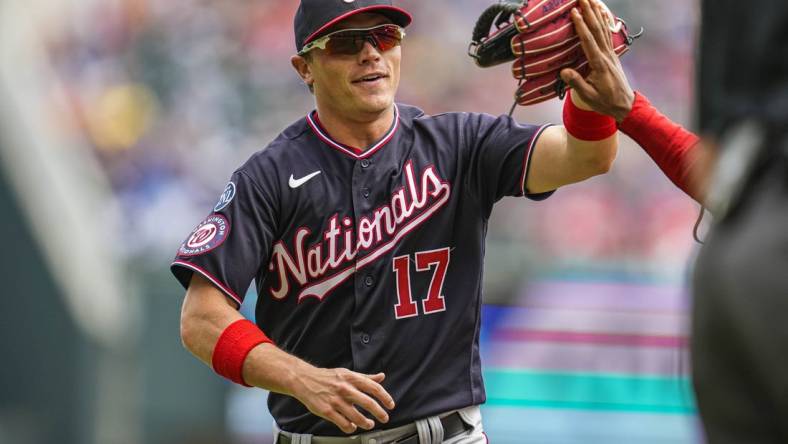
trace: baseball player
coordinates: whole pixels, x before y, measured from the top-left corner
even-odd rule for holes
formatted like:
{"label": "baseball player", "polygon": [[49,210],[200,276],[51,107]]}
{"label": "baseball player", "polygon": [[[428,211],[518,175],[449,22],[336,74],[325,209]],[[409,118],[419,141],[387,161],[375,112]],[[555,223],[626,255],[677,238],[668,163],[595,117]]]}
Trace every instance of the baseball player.
{"label": "baseball player", "polygon": [[[411,15],[385,0],[302,0],[294,19],[297,53],[290,62],[314,95],[317,108],[282,131],[276,139],[235,171],[217,203],[181,246],[170,268],[186,290],[180,326],[185,347],[219,374],[237,383],[270,390],[269,408],[276,421],[277,443],[486,443],[478,406],[485,401],[479,353],[481,290],[486,227],[494,204],[505,196],[524,196],[536,201],[547,198],[556,188],[607,172],[618,149],[614,119],[592,112],[576,95],[565,101],[564,126],[519,124],[509,117],[469,113],[425,114],[416,107],[393,102],[399,81],[403,40]],[[252,279],[257,287],[256,325],[243,319],[237,310]],[[582,0],[583,13],[589,13],[588,2]]]}
{"label": "baseball player", "polygon": [[[568,70],[563,77],[594,110],[616,117],[621,130],[638,142],[676,185],[712,210],[715,221],[696,262],[693,280],[692,347],[693,386],[708,443],[788,443],[788,331],[783,324],[788,308],[788,279],[784,273],[788,265],[788,181],[788,66],[784,56],[788,43],[785,25],[788,21],[788,4],[780,0],[756,0],[742,10],[737,2],[703,1],[699,77],[699,125],[706,137],[702,140],[660,114],[640,92],[633,93],[613,51],[601,37],[599,21],[591,14],[577,29],[598,44],[589,47],[588,58],[606,59],[605,68],[597,69],[590,84]],[[745,31],[731,34],[732,28]]]}

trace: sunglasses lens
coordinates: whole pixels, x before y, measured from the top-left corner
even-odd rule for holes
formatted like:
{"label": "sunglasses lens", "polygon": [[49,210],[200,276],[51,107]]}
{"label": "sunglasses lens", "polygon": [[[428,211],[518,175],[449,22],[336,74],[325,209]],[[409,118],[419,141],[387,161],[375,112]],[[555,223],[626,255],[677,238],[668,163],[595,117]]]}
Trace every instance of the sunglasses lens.
{"label": "sunglasses lens", "polygon": [[378,48],[382,51],[387,51],[391,49],[400,44],[401,40],[401,36],[399,30],[396,28],[388,29],[388,27],[375,31],[373,31],[372,34],[376,40]]}
{"label": "sunglasses lens", "polygon": [[338,32],[330,37],[326,45],[326,50],[329,54],[338,55],[355,55],[363,49],[365,43],[369,42],[382,51],[387,51],[400,44],[402,37],[398,26],[383,26],[367,30],[351,30],[344,32]]}
{"label": "sunglasses lens", "polygon": [[338,35],[331,36],[326,45],[326,51],[332,55],[352,55],[361,51],[366,40],[365,40],[363,36],[353,35],[344,35],[336,34]]}

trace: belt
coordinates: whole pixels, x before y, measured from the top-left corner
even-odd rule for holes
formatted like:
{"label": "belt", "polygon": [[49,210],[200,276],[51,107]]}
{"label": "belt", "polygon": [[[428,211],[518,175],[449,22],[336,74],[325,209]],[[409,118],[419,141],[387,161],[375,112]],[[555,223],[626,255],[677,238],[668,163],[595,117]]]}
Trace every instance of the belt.
{"label": "belt", "polygon": [[[470,429],[457,412],[455,412],[441,418],[440,419],[444,432],[444,440],[454,437]],[[418,433],[414,431],[393,441],[391,444],[419,444],[419,439]],[[291,444],[291,438],[283,433],[279,433],[276,444]],[[313,442],[320,443],[320,437],[313,437]],[[349,439],[348,442],[360,442],[356,440],[351,441]]]}

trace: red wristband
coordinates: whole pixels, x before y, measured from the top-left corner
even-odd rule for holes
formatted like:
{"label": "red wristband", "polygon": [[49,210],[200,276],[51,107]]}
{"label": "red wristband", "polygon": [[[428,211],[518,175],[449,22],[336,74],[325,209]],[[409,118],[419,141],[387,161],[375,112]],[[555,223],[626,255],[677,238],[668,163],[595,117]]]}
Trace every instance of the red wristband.
{"label": "red wristband", "polygon": [[563,123],[568,133],[579,140],[590,141],[596,141],[605,139],[615,134],[617,130],[616,121],[611,117],[597,113],[593,111],[582,110],[575,105],[571,99],[571,89],[564,100],[563,117]]}
{"label": "red wristband", "polygon": [[212,356],[212,366],[215,372],[238,384],[250,387],[244,380],[242,373],[244,361],[251,350],[258,345],[265,342],[274,343],[255,324],[248,320],[243,319],[232,323],[221,334],[214,349]]}

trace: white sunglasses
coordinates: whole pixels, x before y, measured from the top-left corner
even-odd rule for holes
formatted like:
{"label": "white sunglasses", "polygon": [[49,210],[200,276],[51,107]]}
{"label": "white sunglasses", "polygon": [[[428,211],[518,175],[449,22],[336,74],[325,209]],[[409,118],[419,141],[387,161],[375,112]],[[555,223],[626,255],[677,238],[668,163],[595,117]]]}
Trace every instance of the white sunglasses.
{"label": "white sunglasses", "polygon": [[316,48],[326,51],[329,55],[354,55],[360,52],[363,48],[365,43],[369,42],[381,51],[387,51],[399,45],[405,36],[404,30],[399,26],[392,24],[385,24],[369,28],[359,29],[344,29],[333,32],[309,43],[302,48],[297,55],[302,56],[308,52]]}

